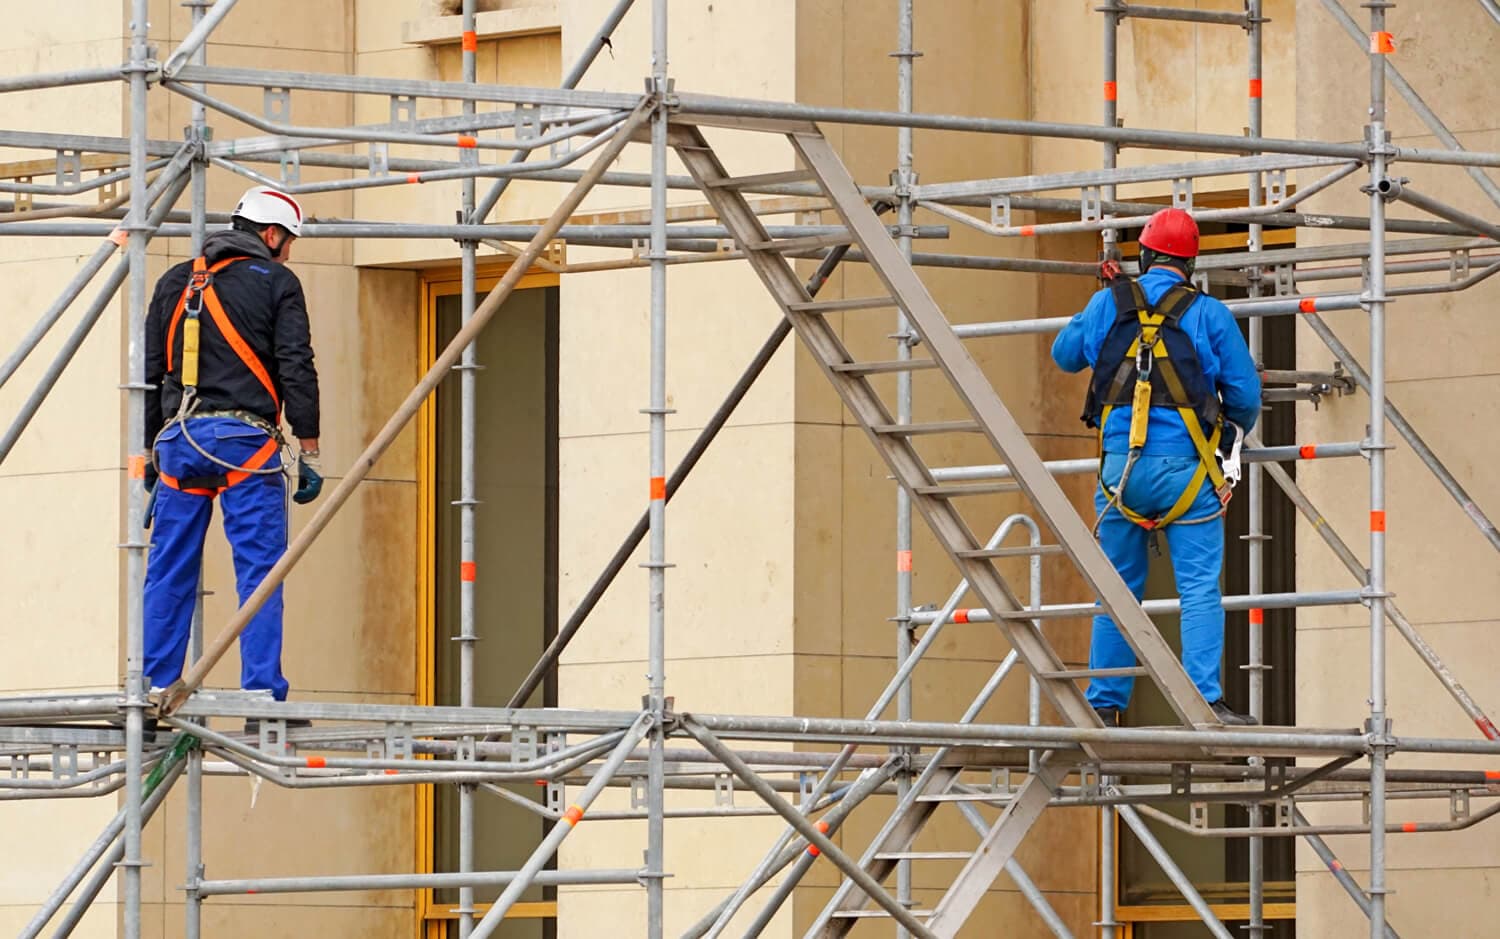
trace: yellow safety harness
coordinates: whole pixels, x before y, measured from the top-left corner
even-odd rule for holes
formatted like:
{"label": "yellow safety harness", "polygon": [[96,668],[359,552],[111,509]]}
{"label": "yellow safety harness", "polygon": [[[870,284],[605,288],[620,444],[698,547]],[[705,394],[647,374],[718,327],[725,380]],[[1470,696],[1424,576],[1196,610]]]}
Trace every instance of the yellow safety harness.
{"label": "yellow safety harness", "polygon": [[[1097,422],[1101,455],[1099,483],[1108,500],[1100,521],[1113,505],[1125,518],[1151,532],[1174,523],[1193,524],[1210,521],[1223,515],[1232,495],[1232,485],[1226,478],[1219,463],[1218,452],[1225,422],[1216,409],[1211,429],[1206,435],[1201,416],[1169,351],[1165,330],[1176,329],[1181,317],[1197,298],[1197,291],[1186,285],[1173,286],[1156,305],[1148,303],[1138,282],[1128,280],[1129,292],[1139,327],[1111,381],[1107,393],[1100,396],[1101,411]],[[1171,407],[1178,411],[1199,458],[1199,465],[1175,503],[1162,515],[1151,517],[1132,510],[1121,498],[1131,470],[1146,444],[1153,397],[1157,406]],[[1114,408],[1128,399],[1132,408],[1127,462],[1117,487],[1111,487],[1104,477],[1102,456],[1105,425]],[[1191,519],[1182,518],[1194,504],[1205,478],[1211,483],[1220,502],[1220,509],[1212,515]],[[1134,382],[1128,398],[1124,397],[1133,372]],[[1116,286],[1117,305],[1125,291]],[[1159,383],[1153,383],[1153,376],[1159,376]]]}

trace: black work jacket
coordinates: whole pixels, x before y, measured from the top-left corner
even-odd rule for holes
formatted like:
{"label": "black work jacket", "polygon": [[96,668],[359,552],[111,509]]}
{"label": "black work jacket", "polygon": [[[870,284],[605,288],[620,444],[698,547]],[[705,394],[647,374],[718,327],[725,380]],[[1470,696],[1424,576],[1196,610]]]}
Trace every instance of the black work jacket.
{"label": "black work jacket", "polygon": [[[254,234],[232,230],[211,233],[203,245],[208,264],[239,255],[248,258],[228,265],[214,277],[213,286],[229,320],[261,362],[277,390],[293,433],[298,438],[320,437],[318,382],[303,291],[297,276],[284,265],[273,261],[266,245]],[[146,328],[146,382],[154,388],[147,393],[145,446],[149,449],[166,421],[176,414],[183,394],[180,379],[183,333],[180,323],[173,336],[172,373],[167,370],[167,339],[172,317],[191,275],[191,261],[172,266],[158,282],[149,307]],[[206,309],[200,317],[199,396],[201,410],[246,410],[278,426],[281,418],[270,395],[218,331]]]}

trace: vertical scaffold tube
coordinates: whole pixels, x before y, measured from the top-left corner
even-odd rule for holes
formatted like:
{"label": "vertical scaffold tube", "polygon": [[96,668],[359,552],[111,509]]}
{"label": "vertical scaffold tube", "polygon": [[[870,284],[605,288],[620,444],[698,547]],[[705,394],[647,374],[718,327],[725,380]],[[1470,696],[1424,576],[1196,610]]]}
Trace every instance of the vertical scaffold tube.
{"label": "vertical scaffold tube", "polygon": [[126,939],[141,939],[143,788],[143,723],[147,703],[143,675],[143,589],[146,545],[144,533],[145,467],[148,458],[143,441],[145,430],[145,327],[147,282],[147,145],[148,0],[132,0],[129,74],[130,128],[130,209],[127,222],[129,277],[127,325],[127,408],[125,449],[128,473],[124,547],[127,553],[125,601],[126,605],[125,696],[126,776],[124,850],[120,868],[123,883],[123,934]]}
{"label": "vertical scaffold tube", "polygon": [[651,127],[650,340],[649,459],[649,519],[648,604],[649,608],[648,669],[648,707],[654,718],[649,735],[646,875],[648,939],[662,939],[664,918],[665,640],[664,588],[665,584],[665,484],[666,480],[665,429],[667,410],[666,389],[667,158],[668,116],[668,5],[666,0],[653,0],[652,35],[652,87],[657,99]]}
{"label": "vertical scaffold tube", "polygon": [[[206,871],[203,858],[203,751],[195,745],[187,755],[187,775],[185,840],[184,939],[201,939],[202,901],[199,886]],[[196,153],[191,167],[190,216],[191,223],[190,256],[201,256],[206,235],[206,160]],[[195,662],[203,653],[203,576],[201,563],[190,630],[190,659]],[[191,105],[191,134],[195,144],[204,141],[206,124],[206,108],[201,102],[193,101]],[[194,28],[199,28],[205,15],[205,10],[214,0],[189,0]],[[196,66],[206,65],[206,41],[193,51],[189,61]],[[206,93],[206,86],[199,84],[195,88]]]}
{"label": "vertical scaffold tube", "polygon": [[[896,486],[895,548],[896,552],[896,655],[898,668],[911,656],[914,642],[911,614],[912,598],[912,512],[910,496],[905,488]],[[912,255],[912,238],[906,233],[913,222],[913,203],[911,187],[915,185],[912,127],[899,127],[896,179],[898,221],[902,232],[897,241],[908,262]],[[900,0],[898,15],[898,111],[911,114],[914,98],[914,0]],[[913,416],[912,373],[908,369],[897,373],[897,424],[910,424]],[[905,310],[897,310],[897,360],[911,360],[914,335]],[[896,867],[896,899],[909,907],[912,901],[912,862],[902,859]],[[909,680],[901,685],[897,698],[898,720],[911,720],[913,716],[913,686]],[[904,796],[911,784],[911,776],[904,774],[897,778],[898,797]],[[906,939],[910,933],[897,923],[896,937]]]}
{"label": "vertical scaffold tube", "polygon": [[[1249,464],[1246,471],[1247,495],[1247,589],[1251,595],[1264,593],[1265,568],[1264,549],[1268,537],[1264,532],[1264,474],[1260,464]],[[1247,0],[1248,90],[1248,130],[1251,137],[1261,137],[1263,126],[1263,73],[1261,0]],[[1253,609],[1248,612],[1247,651],[1248,705],[1250,714],[1263,724],[1265,720],[1264,610]],[[1259,939],[1266,929],[1264,915],[1265,839],[1255,837],[1248,842],[1249,924],[1250,939]],[[1259,367],[1264,367],[1264,319],[1255,317],[1248,322],[1249,346],[1252,358]],[[1263,205],[1263,174],[1256,172],[1249,177],[1249,205],[1253,208]],[[1263,247],[1263,225],[1253,222],[1248,228],[1248,251],[1259,252]],[[1250,805],[1248,811],[1248,826],[1260,828],[1263,813],[1261,805]],[[1248,295],[1255,298],[1262,294],[1259,268],[1252,270]]]}
{"label": "vertical scaffold tube", "polygon": [[[475,471],[477,339],[465,346],[458,368],[460,375],[460,493],[458,503],[460,519],[459,626],[460,706],[473,707],[475,702],[475,593],[477,576],[475,522],[477,502]],[[459,825],[458,872],[467,873],[474,871],[474,813],[475,785],[466,783],[457,786]],[[477,78],[477,38],[475,30],[476,0],[462,0],[461,70],[463,82],[474,83]],[[473,317],[476,305],[476,241],[461,241],[461,323],[466,325]],[[468,939],[474,929],[474,887],[459,887],[459,913],[458,930],[460,939]],[[471,219],[475,209],[476,182],[471,176],[461,182],[461,218]],[[478,149],[468,147],[462,151],[465,162],[478,163]],[[476,112],[474,100],[462,101],[462,113],[469,117]]]}
{"label": "vertical scaffold tube", "polygon": [[1386,138],[1385,56],[1393,47],[1386,29],[1386,10],[1393,4],[1377,0],[1365,4],[1370,10],[1370,122],[1367,131],[1370,154],[1370,251],[1366,289],[1369,318],[1370,348],[1369,374],[1370,514],[1369,596],[1370,608],[1370,716],[1367,730],[1370,740],[1370,934],[1373,939],[1383,939],[1386,922],[1386,834],[1386,764],[1389,748],[1386,708],[1386,659],[1385,636],[1386,606],[1386,440],[1385,257],[1386,200],[1381,186],[1386,180],[1389,145]]}

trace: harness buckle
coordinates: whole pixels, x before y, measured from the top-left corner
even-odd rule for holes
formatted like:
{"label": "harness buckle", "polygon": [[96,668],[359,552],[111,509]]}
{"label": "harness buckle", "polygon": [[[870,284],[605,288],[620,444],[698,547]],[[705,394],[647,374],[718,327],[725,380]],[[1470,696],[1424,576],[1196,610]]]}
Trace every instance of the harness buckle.
{"label": "harness buckle", "polygon": [[185,311],[195,318],[199,316],[203,309],[203,301],[204,293],[211,287],[213,280],[213,271],[192,271],[188,286],[188,297]]}

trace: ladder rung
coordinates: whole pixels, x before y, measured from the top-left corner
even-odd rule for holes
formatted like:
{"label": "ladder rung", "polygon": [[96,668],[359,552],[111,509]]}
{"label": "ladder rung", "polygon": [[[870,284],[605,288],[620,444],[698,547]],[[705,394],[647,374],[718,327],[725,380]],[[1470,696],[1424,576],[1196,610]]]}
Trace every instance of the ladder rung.
{"label": "ladder rung", "polygon": [[838,234],[814,235],[748,243],[747,248],[752,251],[757,251],[782,253],[851,244],[854,240],[851,234]]}
{"label": "ladder rung", "polygon": [[873,431],[878,434],[897,436],[909,436],[958,433],[981,433],[981,426],[976,421],[948,421],[944,422],[901,424],[887,424],[871,425]]}
{"label": "ladder rung", "polygon": [[979,559],[986,559],[1020,557],[1029,557],[1035,555],[1048,555],[1062,553],[1063,549],[1061,545],[1052,545],[1024,546],[960,551],[956,553],[960,558]]}
{"label": "ladder rung", "polygon": [[833,371],[846,374],[861,375],[881,374],[924,370],[936,368],[938,363],[930,359],[908,359],[861,362],[841,363],[832,365]]}
{"label": "ladder rung", "polygon": [[[890,914],[882,909],[866,909],[864,910],[841,910],[833,912],[833,918],[840,919],[866,919],[889,918]],[[933,914],[932,910],[912,909],[908,911],[913,917],[924,918],[929,917]]]}
{"label": "ladder rung", "polygon": [[747,188],[755,186],[773,185],[806,181],[815,179],[810,170],[800,169],[798,170],[775,172],[735,177],[726,177],[708,181],[706,185],[710,188]]}
{"label": "ladder rung", "polygon": [[1045,680],[1072,680],[1082,678],[1111,677],[1138,677],[1145,676],[1149,673],[1145,667],[1128,667],[1093,669],[1074,669],[1035,673],[1037,678]]}
{"label": "ladder rung", "polygon": [[1014,796],[1014,792],[974,792],[954,792],[926,794],[917,797],[917,802],[940,803],[979,802],[994,802],[1007,800]]}
{"label": "ladder rung", "polygon": [[946,851],[922,852],[918,851],[899,851],[897,852],[880,852],[875,855],[875,859],[886,860],[966,860],[972,857],[972,852]]}
{"label": "ladder rung", "polygon": [[880,297],[862,297],[830,300],[794,302],[787,305],[790,310],[798,312],[822,313],[852,310],[890,308],[897,306],[895,299],[888,296]]}
{"label": "ladder rung", "polygon": [[991,483],[980,483],[913,487],[913,493],[936,498],[949,498],[1015,492],[1020,491],[1019,485],[1013,482],[995,482]]}

